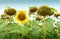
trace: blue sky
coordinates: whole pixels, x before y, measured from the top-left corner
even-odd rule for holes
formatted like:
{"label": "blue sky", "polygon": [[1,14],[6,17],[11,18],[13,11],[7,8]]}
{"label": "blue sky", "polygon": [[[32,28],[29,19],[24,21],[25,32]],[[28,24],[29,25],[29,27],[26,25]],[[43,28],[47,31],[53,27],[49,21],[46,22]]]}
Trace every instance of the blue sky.
{"label": "blue sky", "polygon": [[10,7],[16,8],[18,10],[28,10],[29,6],[36,6],[47,5],[51,7],[53,7],[57,9],[59,12],[60,10],[60,0],[0,0],[0,14],[2,14],[5,8],[9,6]]}

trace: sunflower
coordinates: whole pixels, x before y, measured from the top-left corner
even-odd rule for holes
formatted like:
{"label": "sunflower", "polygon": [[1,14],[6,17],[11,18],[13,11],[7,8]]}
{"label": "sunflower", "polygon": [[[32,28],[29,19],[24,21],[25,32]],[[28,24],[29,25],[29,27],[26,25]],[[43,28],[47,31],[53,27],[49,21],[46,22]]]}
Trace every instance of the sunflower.
{"label": "sunflower", "polygon": [[10,16],[15,15],[16,14],[16,10],[14,8],[8,7],[4,10],[4,13]]}
{"label": "sunflower", "polygon": [[37,11],[37,7],[33,6],[28,8],[30,9],[29,10],[30,14],[36,12]]}
{"label": "sunflower", "polygon": [[16,18],[15,16],[17,23],[22,24],[26,23],[28,21],[28,17],[26,13],[26,11],[23,10],[19,11],[16,13]]}
{"label": "sunflower", "polygon": [[60,13],[54,13],[55,18],[56,17],[60,16]]}
{"label": "sunflower", "polygon": [[37,14],[40,15],[44,16],[48,15],[52,15],[54,13],[51,13],[51,8],[47,6],[43,6],[39,7],[39,9],[37,10]]}

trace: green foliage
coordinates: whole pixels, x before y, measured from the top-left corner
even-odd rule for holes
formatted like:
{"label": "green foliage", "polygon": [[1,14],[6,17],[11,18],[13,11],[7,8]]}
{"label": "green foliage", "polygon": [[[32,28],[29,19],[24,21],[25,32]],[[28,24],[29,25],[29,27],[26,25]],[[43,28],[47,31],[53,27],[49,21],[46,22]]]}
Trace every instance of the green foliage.
{"label": "green foliage", "polygon": [[[17,23],[16,24],[13,20],[12,22],[13,18],[12,20],[13,17],[11,17],[12,21],[11,19],[10,22],[5,21],[0,18],[0,39],[60,39],[59,35],[60,37],[60,21],[56,23],[56,26],[59,28],[55,28],[53,24],[54,24],[55,20],[48,18],[44,20],[38,21],[35,20],[27,22],[26,24],[22,25],[22,26]],[[38,23],[42,23],[42,25],[38,25]],[[7,23],[6,24],[6,22],[7,22]]]}
{"label": "green foliage", "polygon": [[59,20],[56,24],[56,25],[58,28],[59,31],[60,29],[60,22]]}

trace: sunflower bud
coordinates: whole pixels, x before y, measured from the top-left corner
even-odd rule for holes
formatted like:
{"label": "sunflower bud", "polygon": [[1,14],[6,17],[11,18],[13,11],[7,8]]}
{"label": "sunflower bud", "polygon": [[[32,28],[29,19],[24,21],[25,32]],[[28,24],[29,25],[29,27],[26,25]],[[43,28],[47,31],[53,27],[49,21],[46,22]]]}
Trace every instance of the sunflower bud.
{"label": "sunflower bud", "polygon": [[56,17],[60,16],[60,12],[59,14],[54,14],[55,18]]}

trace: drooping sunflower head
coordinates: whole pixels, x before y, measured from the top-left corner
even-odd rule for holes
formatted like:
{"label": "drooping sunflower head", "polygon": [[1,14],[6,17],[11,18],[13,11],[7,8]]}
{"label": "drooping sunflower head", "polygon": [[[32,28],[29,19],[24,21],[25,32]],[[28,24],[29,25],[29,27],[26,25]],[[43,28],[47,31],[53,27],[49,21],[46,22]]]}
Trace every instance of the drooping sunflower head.
{"label": "drooping sunflower head", "polygon": [[16,14],[16,18],[15,16],[16,20],[16,22],[19,23],[23,24],[27,22],[28,21],[28,17],[26,13],[26,11],[22,10],[20,12],[19,10]]}
{"label": "drooping sunflower head", "polygon": [[60,16],[60,13],[54,13],[55,18],[56,17]]}
{"label": "drooping sunflower head", "polygon": [[36,20],[40,21],[41,20],[43,19],[38,16],[36,16]]}
{"label": "drooping sunflower head", "polygon": [[42,6],[38,8],[40,9],[37,10],[37,14],[39,14],[43,16],[50,15],[52,14],[51,11],[50,7],[46,6]]}
{"label": "drooping sunflower head", "polygon": [[29,10],[30,14],[36,12],[37,11],[37,7],[33,6],[28,8],[30,9]]}
{"label": "drooping sunflower head", "polygon": [[15,15],[16,14],[16,10],[14,8],[8,7],[4,10],[4,13],[11,16],[11,15]]}

